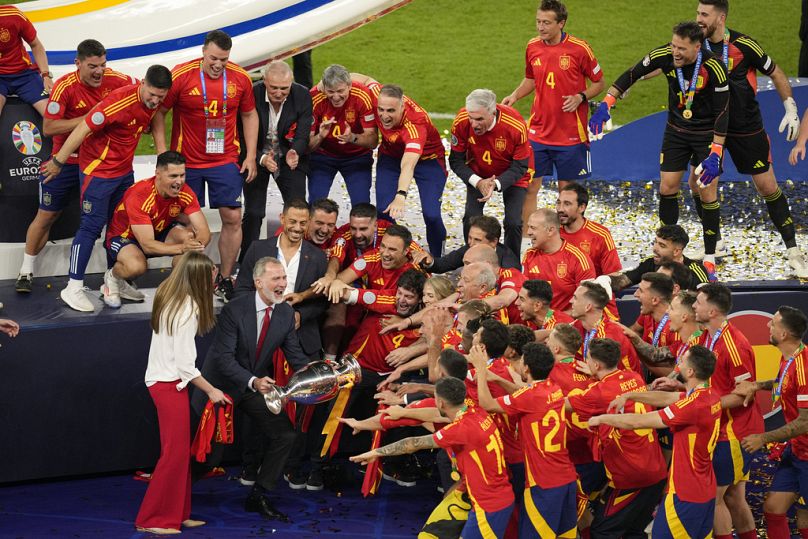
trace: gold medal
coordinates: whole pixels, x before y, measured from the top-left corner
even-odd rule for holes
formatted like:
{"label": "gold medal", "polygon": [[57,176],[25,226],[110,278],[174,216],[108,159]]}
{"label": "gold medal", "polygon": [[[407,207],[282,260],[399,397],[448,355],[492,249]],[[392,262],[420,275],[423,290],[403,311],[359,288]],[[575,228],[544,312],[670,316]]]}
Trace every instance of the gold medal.
{"label": "gold medal", "polygon": [[459,481],[461,476],[457,470],[453,470],[451,473],[451,479],[454,481]]}
{"label": "gold medal", "polygon": [[692,118],[693,114],[691,110],[687,109],[683,111],[683,117],[688,120]]}

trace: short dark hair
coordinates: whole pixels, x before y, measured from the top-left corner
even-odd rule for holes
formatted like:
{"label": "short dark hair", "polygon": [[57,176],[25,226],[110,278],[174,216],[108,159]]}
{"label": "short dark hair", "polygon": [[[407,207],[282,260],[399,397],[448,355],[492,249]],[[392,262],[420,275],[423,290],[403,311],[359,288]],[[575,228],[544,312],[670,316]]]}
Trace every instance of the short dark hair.
{"label": "short dark hair", "polygon": [[480,326],[482,329],[480,336],[480,343],[484,345],[490,358],[500,358],[504,353],[508,344],[508,331],[506,326],[498,320],[486,319],[481,322]]}
{"label": "short dark hair", "polygon": [[568,13],[565,5],[561,1],[557,0],[542,0],[538,8],[539,11],[553,11],[556,15],[557,22],[566,21],[568,17]]}
{"label": "short dark hair", "polygon": [[604,309],[610,300],[609,295],[603,286],[593,281],[583,281],[579,285],[586,289],[584,296],[593,304],[595,308],[600,310]]}
{"label": "short dark hair", "polygon": [[507,326],[508,336],[508,346],[518,355],[522,356],[524,346],[529,343],[535,342],[535,336],[533,330],[522,324],[512,324]]}
{"label": "short dark hair", "polygon": [[576,328],[569,324],[558,324],[551,330],[551,334],[554,334],[566,351],[569,352],[574,353],[580,349],[583,339],[581,335]]}
{"label": "short dark hair", "polygon": [[664,269],[670,271],[672,280],[682,291],[690,288],[692,284],[692,272],[683,263],[674,261],[666,261],[661,264],[658,269]]}
{"label": "short dark hair", "polygon": [[578,205],[588,205],[589,197],[589,193],[587,189],[582,185],[576,182],[570,182],[560,189],[560,191],[570,191],[575,193],[576,195]]}
{"label": "short dark hair", "polygon": [[304,199],[300,198],[293,198],[284,203],[282,211],[284,215],[289,211],[287,210],[294,208],[294,209],[305,210],[310,213],[309,205]]}
{"label": "short dark hair", "polygon": [[603,364],[606,368],[611,369],[615,368],[618,364],[621,356],[621,352],[620,345],[614,340],[607,338],[595,338],[590,341],[588,348],[589,354],[593,360]]}
{"label": "short dark hair", "polygon": [[533,380],[543,380],[548,377],[553,367],[555,362],[553,354],[545,344],[539,343],[530,343],[524,346],[523,360],[529,371]]}
{"label": "short dark hair", "polygon": [[203,47],[207,47],[210,43],[214,43],[216,46],[225,51],[231,50],[232,46],[232,39],[227,33],[221,30],[213,30],[206,35],[204,40]]}
{"label": "short dark hair", "polygon": [[365,218],[377,218],[378,213],[376,208],[373,204],[367,203],[360,203],[353,206],[349,214],[350,217]]}
{"label": "short dark hair", "polygon": [[404,96],[404,91],[400,86],[393,84],[385,84],[380,88],[379,94],[384,96],[389,97],[395,98],[399,100],[403,100]]}
{"label": "short dark hair", "polygon": [[171,150],[167,150],[157,156],[156,167],[159,168],[165,168],[169,165],[186,165],[186,160],[184,156],[178,152]]}
{"label": "short dark hair", "polygon": [[426,275],[419,271],[411,268],[402,273],[397,282],[397,287],[403,288],[409,291],[416,293],[419,297],[423,297],[423,288],[426,281]]}
{"label": "short dark hair", "polygon": [[531,279],[524,281],[522,288],[527,291],[528,297],[533,300],[538,300],[543,302],[548,305],[552,302],[553,296],[553,291],[549,282],[541,279]]}
{"label": "short dark hair", "polygon": [[88,57],[98,56],[98,57],[106,55],[106,49],[99,41],[92,39],[86,39],[79,43],[77,47],[77,59],[82,60],[86,59]]}
{"label": "short dark hair", "polygon": [[452,406],[460,406],[464,403],[466,395],[466,387],[464,382],[454,377],[445,377],[440,379],[439,379],[435,385],[435,393],[437,397],[445,401]]}
{"label": "short dark hair", "polygon": [[699,0],[699,3],[712,6],[719,11],[723,12],[724,14],[728,14],[729,8],[729,0]]}
{"label": "short dark hair", "polygon": [[789,306],[781,306],[775,311],[781,315],[782,322],[785,327],[792,336],[797,339],[802,339],[802,338],[808,329],[808,319],[802,311],[796,308]]}
{"label": "short dark hair", "polygon": [[439,366],[440,364],[449,376],[463,381],[467,376],[468,372],[468,361],[465,356],[464,356],[453,348],[448,348],[441,351],[438,360]]}
{"label": "short dark hair", "polygon": [[148,69],[144,78],[145,83],[157,89],[166,90],[170,89],[172,85],[172,78],[170,70],[166,67],[161,65],[151,65]]}
{"label": "short dark hair", "polygon": [[334,201],[328,198],[322,198],[315,201],[310,205],[310,209],[312,214],[318,210],[322,211],[328,214],[336,213],[337,215],[339,212],[339,205]]}
{"label": "short dark hair", "polygon": [[469,221],[469,228],[474,227],[482,230],[485,236],[488,241],[499,241],[501,236],[502,228],[499,220],[494,217],[485,215],[478,215],[473,217]]}
{"label": "short dark hair", "polygon": [[670,242],[681,247],[683,249],[686,247],[689,241],[689,236],[683,227],[674,224],[672,225],[664,225],[658,228],[656,232],[657,237]]}
{"label": "short dark hair", "polygon": [[697,298],[697,293],[693,291],[687,290],[681,290],[677,296],[682,306],[692,313],[694,311],[693,306]]}
{"label": "short dark hair", "polygon": [[688,40],[694,43],[700,43],[704,36],[701,28],[696,21],[687,21],[676,24],[673,28],[673,34],[677,36]]}
{"label": "short dark hair", "polygon": [[669,303],[672,299],[674,284],[673,279],[668,275],[658,272],[647,272],[642,275],[641,280],[649,283],[651,292],[662,299],[665,303]]}
{"label": "short dark hair", "polygon": [[719,283],[708,283],[698,288],[698,293],[703,293],[709,302],[719,310],[724,315],[728,314],[732,308],[732,293],[728,287]]}
{"label": "short dark hair", "polygon": [[405,226],[397,224],[392,224],[386,228],[385,236],[389,236],[401,238],[404,243],[404,249],[408,249],[412,241],[412,234]]}
{"label": "short dark hair", "polygon": [[706,381],[711,377],[714,371],[716,362],[716,357],[712,351],[705,347],[700,345],[691,345],[687,352],[690,366],[693,367],[697,379]]}

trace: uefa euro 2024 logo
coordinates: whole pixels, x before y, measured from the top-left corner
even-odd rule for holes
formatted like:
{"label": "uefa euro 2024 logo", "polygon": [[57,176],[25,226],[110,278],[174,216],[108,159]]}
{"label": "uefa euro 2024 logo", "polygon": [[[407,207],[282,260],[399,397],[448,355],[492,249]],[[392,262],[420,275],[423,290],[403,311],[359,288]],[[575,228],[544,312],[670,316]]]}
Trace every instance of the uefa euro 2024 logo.
{"label": "uefa euro 2024 logo", "polygon": [[35,124],[29,121],[19,121],[14,126],[12,130],[12,140],[17,150],[23,155],[32,156],[38,154],[42,147],[42,136]]}

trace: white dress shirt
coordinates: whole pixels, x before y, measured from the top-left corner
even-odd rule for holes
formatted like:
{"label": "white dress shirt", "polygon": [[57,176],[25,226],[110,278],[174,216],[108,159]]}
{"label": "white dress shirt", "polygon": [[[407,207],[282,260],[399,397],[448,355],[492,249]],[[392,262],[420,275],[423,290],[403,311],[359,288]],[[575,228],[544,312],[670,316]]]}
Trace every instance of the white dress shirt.
{"label": "white dress shirt", "polygon": [[295,286],[299,269],[300,259],[300,255],[302,248],[302,241],[297,250],[290,260],[287,262],[280,244],[280,236],[278,239],[278,253],[277,257],[285,269],[287,277],[287,285],[284,294],[290,294],[295,292]]}
{"label": "white dress shirt", "polygon": [[188,296],[174,317],[170,336],[164,315],[160,320],[160,328],[158,333],[153,332],[149,353],[147,369],[145,375],[145,382],[147,386],[151,386],[158,382],[168,382],[179,380],[176,386],[178,391],[184,389],[191,380],[202,375],[195,365],[197,353],[195,339],[198,328],[198,308],[192,299]]}

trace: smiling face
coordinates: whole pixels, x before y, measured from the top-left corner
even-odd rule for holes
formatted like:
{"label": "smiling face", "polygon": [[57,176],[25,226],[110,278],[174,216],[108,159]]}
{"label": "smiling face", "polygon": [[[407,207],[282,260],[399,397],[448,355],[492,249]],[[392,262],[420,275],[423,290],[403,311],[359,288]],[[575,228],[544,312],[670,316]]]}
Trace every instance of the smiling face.
{"label": "smiling face", "polygon": [[527,235],[532,241],[532,247],[541,249],[544,244],[551,238],[553,237],[553,230],[545,222],[543,215],[540,213],[534,213],[528,218]]}
{"label": "smiling face", "polygon": [[264,273],[259,277],[255,279],[255,287],[264,302],[273,305],[284,302],[284,293],[287,286],[287,278],[285,270],[281,264],[267,263],[265,267]]}
{"label": "smiling face", "polygon": [[681,254],[682,249],[670,240],[664,239],[656,236],[652,250],[653,254],[653,260],[655,265],[659,265],[665,262],[676,260]]}
{"label": "smiling face", "polygon": [[571,226],[578,220],[583,218],[583,214],[586,208],[586,205],[579,205],[577,195],[574,191],[560,191],[556,204],[556,211],[562,226]]}
{"label": "smiling face", "polygon": [[681,37],[677,35],[673,35],[671,42],[671,46],[675,67],[682,67],[694,63],[701,46],[701,42],[693,42],[686,38]]}
{"label": "smiling face", "polygon": [[320,209],[316,209],[309,222],[308,234],[312,241],[318,245],[322,245],[331,238],[336,228],[337,216],[336,212],[330,213]]}
{"label": "smiling face", "polygon": [[357,217],[351,216],[349,221],[352,238],[356,248],[363,250],[372,245],[377,229],[377,219],[374,217]]}
{"label": "smiling face", "polygon": [[402,238],[395,236],[385,235],[380,242],[379,252],[382,268],[388,270],[402,267],[407,261],[408,246],[404,242]]}
{"label": "smiling face", "polygon": [[288,238],[291,243],[296,244],[303,240],[307,229],[309,217],[309,211],[306,209],[292,207],[287,209],[280,217],[283,234]]}
{"label": "smiling face", "polygon": [[339,83],[332,87],[324,87],[324,92],[331,104],[335,108],[339,108],[343,106],[350,95],[351,84]]}
{"label": "smiling face", "polygon": [[213,79],[217,79],[221,76],[225,69],[229,59],[230,51],[222,49],[211,41],[207,46],[203,47],[202,68],[206,75]]}
{"label": "smiling face", "polygon": [[386,129],[391,129],[397,126],[401,123],[404,111],[404,101],[388,95],[382,94],[378,96],[377,110],[378,118],[382,125]]}
{"label": "smiling face", "polygon": [[162,103],[167,95],[169,89],[162,89],[151,86],[148,82],[143,81],[140,86],[139,91],[140,99],[144,106],[151,110],[157,109]]}
{"label": "smiling face", "polygon": [[106,68],[106,55],[102,56],[88,56],[82,60],[76,59],[75,62],[79,73],[79,77],[82,83],[93,88],[99,88],[103,80],[103,75]]}
{"label": "smiling face", "polygon": [[652,313],[656,305],[655,298],[658,298],[650,291],[651,285],[648,281],[641,281],[638,286],[637,290],[635,291],[634,296],[640,302],[640,313],[644,315],[648,315]]}
{"label": "smiling face", "polygon": [[514,303],[520,313],[521,318],[526,321],[535,321],[536,319],[537,305],[539,303],[535,300],[529,297],[529,293],[527,289],[521,288]]}
{"label": "smiling face", "polygon": [[403,287],[399,286],[396,293],[396,311],[399,316],[404,317],[411,315],[415,310],[421,301],[421,297],[416,292]]}
{"label": "smiling face", "polygon": [[723,24],[726,18],[726,14],[714,7],[716,6],[701,4],[701,2],[698,6],[696,14],[696,21],[703,31],[705,38],[709,38],[716,30],[720,24]]}
{"label": "smiling face", "polygon": [[182,187],[185,183],[186,175],[185,164],[169,164],[165,167],[158,167],[155,172],[155,184],[158,194],[164,198],[175,198],[179,196]]}

